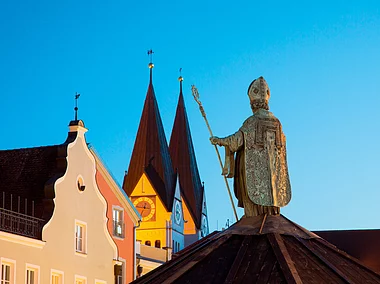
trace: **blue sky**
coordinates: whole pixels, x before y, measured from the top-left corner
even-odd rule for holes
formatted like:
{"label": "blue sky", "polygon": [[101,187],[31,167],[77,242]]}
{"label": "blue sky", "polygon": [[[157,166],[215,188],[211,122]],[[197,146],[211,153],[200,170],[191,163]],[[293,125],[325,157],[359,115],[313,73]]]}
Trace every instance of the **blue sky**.
{"label": "blue sky", "polygon": [[288,159],[293,195],[292,201],[281,213],[309,229],[380,228],[378,205],[380,198],[380,152],[378,147],[380,123],[380,5],[378,1],[204,1],[81,1],[0,1],[0,115],[3,123],[0,150],[62,143],[66,137],[68,123],[73,117],[74,93],[81,93],[79,115],[89,129],[87,140],[94,146],[119,182],[128,166],[147,89],[149,76],[147,49],[154,49],[154,86],[165,130],[169,141],[178,97],[178,69],[183,68],[185,101],[191,126],[201,177],[205,183],[211,230],[222,227],[233,215],[214,149],[209,143],[207,129],[196,105],[191,96],[190,85],[195,84],[198,88],[214,134],[224,136],[235,132],[251,113],[246,93],[251,80],[263,75],[271,88],[271,109],[281,121],[287,138]]}

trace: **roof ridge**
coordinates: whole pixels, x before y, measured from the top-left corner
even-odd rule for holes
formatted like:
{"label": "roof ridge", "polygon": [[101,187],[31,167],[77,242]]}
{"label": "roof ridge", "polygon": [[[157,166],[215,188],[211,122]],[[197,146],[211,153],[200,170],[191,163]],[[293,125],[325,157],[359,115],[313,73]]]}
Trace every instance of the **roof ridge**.
{"label": "roof ridge", "polygon": [[361,260],[357,259],[344,251],[340,249],[331,243],[326,240],[322,238],[316,240],[318,243],[328,248],[345,257],[351,261],[355,263],[371,273],[375,274],[376,276],[380,276],[380,273],[379,273],[365,265]]}
{"label": "roof ridge", "polygon": [[10,149],[0,149],[0,152],[13,151],[27,150],[38,149],[46,148],[51,147],[56,147],[64,145],[62,144],[56,144],[54,145],[39,146],[29,147],[16,148]]}

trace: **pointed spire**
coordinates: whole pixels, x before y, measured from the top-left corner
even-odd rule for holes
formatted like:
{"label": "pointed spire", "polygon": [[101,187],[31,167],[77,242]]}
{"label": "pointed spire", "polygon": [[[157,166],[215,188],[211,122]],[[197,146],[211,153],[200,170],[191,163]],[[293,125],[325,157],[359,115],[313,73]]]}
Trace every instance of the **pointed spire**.
{"label": "pointed spire", "polygon": [[180,90],[179,97],[174,124],[171,135],[169,150],[172,160],[174,169],[176,169],[179,176],[179,181],[181,193],[189,209],[195,223],[199,230],[201,227],[201,220],[203,196],[204,189],[201,182],[197,165],[190,129],[182,91],[183,76],[179,76]]}
{"label": "pointed spire", "polygon": [[[171,211],[174,198],[175,182],[175,177],[169,152],[168,145],[164,131],[161,118],[152,83],[152,72],[150,72],[150,80],[137,134],[134,147],[131,158],[128,171],[124,178],[123,187],[124,191],[130,196],[144,172],[148,177],[157,193],[165,205],[168,211]],[[150,65],[150,71],[154,67]]]}

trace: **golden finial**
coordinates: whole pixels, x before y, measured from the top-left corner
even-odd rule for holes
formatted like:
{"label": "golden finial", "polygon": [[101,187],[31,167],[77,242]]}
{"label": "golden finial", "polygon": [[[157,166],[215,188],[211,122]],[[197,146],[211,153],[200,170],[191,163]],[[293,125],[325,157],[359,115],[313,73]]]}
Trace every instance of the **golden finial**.
{"label": "golden finial", "polygon": [[154,68],[154,64],[152,62],[152,56],[154,52],[153,52],[151,48],[147,53],[150,58],[150,64],[149,62],[148,66],[150,70],[150,84],[152,84],[152,69]]}
{"label": "golden finial", "polygon": [[148,56],[150,56],[150,63],[148,65],[149,69],[150,69],[154,68],[154,64],[152,62],[152,56],[154,52],[153,52],[151,48],[147,53],[148,53]]}
{"label": "golden finial", "polygon": [[182,68],[180,68],[179,71],[180,75],[178,79],[178,81],[182,82],[184,80],[181,74],[182,72]]}

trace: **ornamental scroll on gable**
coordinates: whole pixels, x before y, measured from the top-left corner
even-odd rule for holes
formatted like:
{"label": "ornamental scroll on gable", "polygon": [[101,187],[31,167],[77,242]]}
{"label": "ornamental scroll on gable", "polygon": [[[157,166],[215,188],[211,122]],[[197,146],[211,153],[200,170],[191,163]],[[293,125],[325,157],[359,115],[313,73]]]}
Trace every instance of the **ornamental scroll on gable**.
{"label": "ornamental scroll on gable", "polygon": [[286,141],[280,121],[270,112],[268,104],[270,93],[267,83],[262,76],[252,82],[248,90],[253,115],[248,118],[237,132],[224,138],[210,137],[212,144],[224,146],[226,154],[225,165],[223,171],[228,177],[234,177],[234,190],[240,207],[244,207],[246,216],[254,216],[264,214],[279,214],[279,208],[288,204],[291,198],[291,191],[286,156]]}

